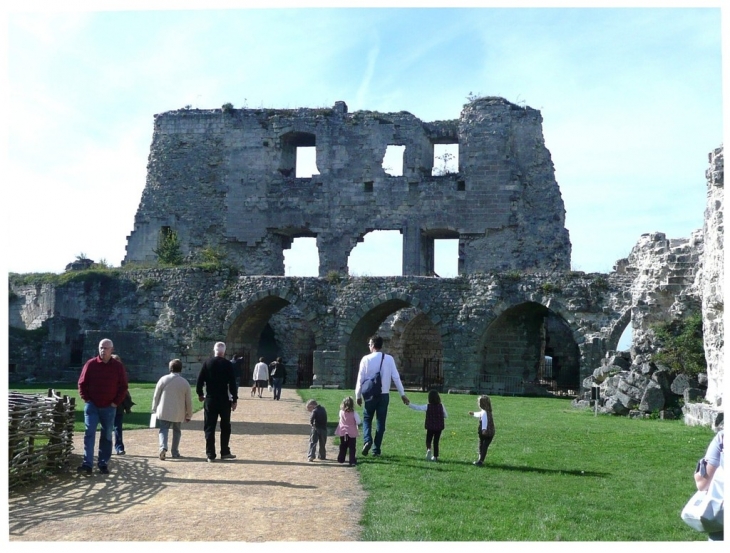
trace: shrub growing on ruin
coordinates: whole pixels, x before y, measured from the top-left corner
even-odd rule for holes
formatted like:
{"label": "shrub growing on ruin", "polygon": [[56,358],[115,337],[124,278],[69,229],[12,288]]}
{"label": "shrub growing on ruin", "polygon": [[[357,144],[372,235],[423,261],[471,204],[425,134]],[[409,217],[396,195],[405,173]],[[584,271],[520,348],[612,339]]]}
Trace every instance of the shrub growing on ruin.
{"label": "shrub growing on ruin", "polygon": [[158,261],[162,264],[177,266],[183,263],[184,258],[178,236],[176,231],[168,227],[164,227],[160,232],[158,239],[158,248],[153,250],[158,257]]}
{"label": "shrub growing on ruin", "polygon": [[654,333],[659,350],[653,357],[653,361],[667,366],[674,373],[681,373],[693,376],[706,371],[707,367],[705,356],[703,340],[702,318],[700,313],[682,319],[678,319],[667,323],[659,323],[651,327]]}

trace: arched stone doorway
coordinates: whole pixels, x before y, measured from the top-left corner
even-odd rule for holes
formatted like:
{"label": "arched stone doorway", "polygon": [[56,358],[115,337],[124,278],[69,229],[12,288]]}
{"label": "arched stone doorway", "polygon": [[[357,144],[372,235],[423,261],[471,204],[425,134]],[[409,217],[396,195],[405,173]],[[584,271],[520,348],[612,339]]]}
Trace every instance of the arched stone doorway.
{"label": "arched stone doorway", "polygon": [[580,352],[570,327],[561,316],[542,305],[534,302],[526,302],[505,310],[487,328],[481,347],[481,369],[476,382],[477,388],[488,393],[518,395],[548,390],[555,392],[563,390],[578,390],[580,386]]}
{"label": "arched stone doorway", "polygon": [[[393,356],[404,386],[420,389],[432,385],[431,378],[443,383],[443,372],[441,366],[443,351],[440,333],[427,314],[411,305],[406,299],[394,298],[374,306],[361,317],[350,333],[346,348],[346,363],[345,386],[354,389],[360,360],[370,352],[367,346],[369,337],[377,333],[384,338],[384,351]],[[428,369],[429,373],[424,374],[424,366]]]}
{"label": "arched stone doorway", "polygon": [[315,331],[298,308],[279,296],[270,295],[262,298],[239,309],[228,329],[226,339],[228,356],[242,356],[244,361],[240,378],[243,385],[249,385],[253,367],[262,356],[267,364],[279,357],[283,358],[287,371],[286,386],[311,384],[312,359],[316,344]]}
{"label": "arched stone doorway", "polygon": [[393,335],[389,352],[400,359],[398,367],[404,386],[425,391],[434,388],[440,389],[443,385],[443,369],[442,365],[443,351],[441,336],[438,329],[426,314],[416,309],[401,309],[396,313],[391,326]]}

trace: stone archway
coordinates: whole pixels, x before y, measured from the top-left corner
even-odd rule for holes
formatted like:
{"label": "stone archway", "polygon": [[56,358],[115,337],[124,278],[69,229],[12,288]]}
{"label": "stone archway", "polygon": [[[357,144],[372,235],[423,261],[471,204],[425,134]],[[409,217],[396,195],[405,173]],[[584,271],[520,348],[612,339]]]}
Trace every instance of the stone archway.
{"label": "stone archway", "polygon": [[[345,328],[343,334],[345,341],[341,349],[345,352],[345,369],[344,382],[346,387],[354,388],[360,359],[369,353],[367,346],[369,337],[379,332],[384,335],[384,350],[393,355],[402,377],[407,355],[413,355],[413,346],[410,342],[417,337],[416,328],[426,329],[427,335],[438,337],[439,348],[433,353],[438,356],[440,366],[441,360],[447,353],[448,348],[442,346],[438,323],[441,319],[432,317],[428,310],[422,307],[420,300],[401,294],[391,294],[389,298],[378,297],[369,305],[365,306],[359,310],[360,315],[351,328]],[[406,316],[410,320],[416,320],[416,326],[410,331],[393,339],[392,333],[382,332],[383,323],[392,315],[403,310],[413,311]],[[411,381],[412,386],[421,385]],[[440,376],[443,381],[443,371]]]}
{"label": "stone archway", "polygon": [[[573,330],[563,317],[541,304],[534,302],[524,302],[504,310],[486,329],[480,353],[481,365],[476,384],[477,388],[491,393],[516,395],[536,392],[540,390],[580,390],[580,351],[574,337]],[[546,357],[551,358],[551,368],[545,364]]]}
{"label": "stone archway", "polygon": [[[432,387],[441,387],[443,383],[443,349],[442,342],[438,327],[424,313],[414,309],[407,313],[411,316],[402,321],[398,339],[397,350],[400,360],[399,371],[405,386],[418,388],[426,390]],[[392,347],[390,351],[396,351],[396,347]],[[406,310],[399,311],[405,315]]]}
{"label": "stone archway", "polygon": [[631,309],[627,309],[621,317],[616,322],[613,326],[607,340],[607,350],[611,350],[616,351],[618,347],[619,342],[624,331],[631,322],[632,320],[632,313]]}
{"label": "stone archway", "polygon": [[243,374],[251,374],[252,369],[260,357],[264,357],[266,363],[270,363],[275,357],[282,357],[287,369],[287,384],[294,384],[297,380],[297,368],[303,361],[311,367],[311,360],[321,334],[318,328],[312,326],[298,305],[289,302],[288,294],[279,291],[260,292],[249,302],[239,305],[226,321],[227,331],[226,335],[227,351],[232,355],[240,355],[248,361]]}

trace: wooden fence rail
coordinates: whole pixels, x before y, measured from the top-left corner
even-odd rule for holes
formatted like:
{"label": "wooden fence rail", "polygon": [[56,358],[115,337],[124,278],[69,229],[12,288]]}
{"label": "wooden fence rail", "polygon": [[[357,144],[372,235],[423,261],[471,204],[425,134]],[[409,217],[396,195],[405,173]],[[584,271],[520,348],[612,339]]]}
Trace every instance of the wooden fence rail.
{"label": "wooden fence rail", "polygon": [[58,470],[67,466],[73,446],[73,439],[75,408],[75,399],[67,396],[60,397],[55,390],[49,389],[47,397],[39,394],[26,394],[10,391],[9,398],[9,488],[25,483],[48,472]]}

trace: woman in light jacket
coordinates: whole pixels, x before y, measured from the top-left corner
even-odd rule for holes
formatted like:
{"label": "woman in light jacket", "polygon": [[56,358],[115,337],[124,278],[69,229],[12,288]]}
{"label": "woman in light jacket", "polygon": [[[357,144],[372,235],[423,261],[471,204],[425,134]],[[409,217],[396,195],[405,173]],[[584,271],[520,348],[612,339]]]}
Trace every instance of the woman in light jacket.
{"label": "woman in light jacket", "polygon": [[159,425],[159,460],[165,460],[168,449],[168,432],[171,427],[173,431],[172,446],[171,452],[173,458],[180,458],[179,445],[181,437],[181,423],[190,421],[193,413],[192,409],[191,388],[187,380],[180,374],[182,370],[182,363],[178,358],[169,362],[170,373],[160,378],[155,389],[152,405],[152,411],[156,414]]}

